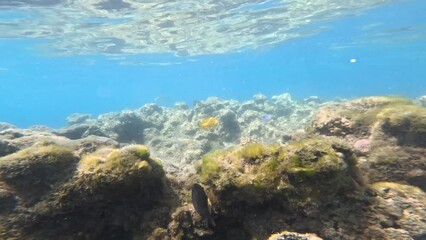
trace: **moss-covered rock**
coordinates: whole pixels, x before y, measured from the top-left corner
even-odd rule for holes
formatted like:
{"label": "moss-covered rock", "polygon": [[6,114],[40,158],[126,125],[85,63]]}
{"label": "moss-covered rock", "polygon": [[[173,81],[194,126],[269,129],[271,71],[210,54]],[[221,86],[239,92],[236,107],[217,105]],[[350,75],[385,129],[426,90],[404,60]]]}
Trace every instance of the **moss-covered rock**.
{"label": "moss-covered rock", "polygon": [[394,228],[405,231],[407,235],[412,237],[415,239],[423,239],[414,237],[425,233],[426,225],[426,220],[424,216],[426,216],[426,193],[417,187],[393,182],[378,182],[371,185],[372,188],[378,195],[374,204],[369,209],[369,215],[371,216],[368,221],[369,224],[382,226],[384,228],[377,231],[383,235],[381,236],[368,235],[377,239],[383,238],[384,235],[389,239],[399,239],[398,235],[389,236],[386,231],[388,228]]}
{"label": "moss-covered rock", "polygon": [[268,239],[269,240],[322,240],[322,238],[320,238],[314,234],[307,233],[305,234],[298,233],[285,231],[283,232],[271,235]]}
{"label": "moss-covered rock", "polygon": [[366,97],[342,103],[327,106],[320,109],[315,115],[312,122],[312,130],[321,134],[332,136],[345,136],[351,134],[359,136],[370,134],[373,127],[378,123],[382,125],[386,121],[390,121],[396,126],[400,126],[409,124],[411,128],[404,130],[407,133],[416,135],[416,136],[424,134],[425,130],[424,115],[425,117],[425,108],[414,104],[412,101],[401,97]]}
{"label": "moss-covered rock", "polygon": [[168,231],[170,235],[170,240],[193,239],[211,239],[214,232],[210,229],[206,228],[202,223],[201,218],[196,212],[194,208],[190,204],[186,204],[176,209],[172,216],[172,220],[168,226]]}
{"label": "moss-covered rock", "polygon": [[[141,232],[144,216],[151,212],[162,212],[164,208],[155,209],[162,201],[165,184],[165,174],[159,161],[150,158],[149,149],[142,145],[131,145],[118,149],[106,147],[85,156],[78,162],[78,158],[66,148],[60,146],[39,144],[3,158],[0,162],[0,203],[8,204],[0,207],[0,236],[5,238],[36,239],[56,239],[59,235],[64,239],[131,239],[135,236],[149,235]],[[167,210],[153,222],[160,224],[163,218],[168,220]],[[21,204],[21,199],[31,198],[33,205]]]}
{"label": "moss-covered rock", "polygon": [[426,108],[415,104],[410,100],[399,97],[367,97],[324,107],[317,112],[312,123],[313,132],[342,138],[351,145],[358,155],[363,157],[360,166],[365,172],[365,174],[371,182],[384,181],[395,181],[406,184],[412,184],[426,190],[426,163],[425,159],[426,153]]}
{"label": "moss-covered rock", "polygon": [[25,149],[13,154],[8,155],[0,159],[0,180],[15,190],[18,195],[24,199],[26,203],[32,203],[38,200],[53,188],[67,180],[73,176],[78,159],[69,149],[64,147],[47,143],[41,143],[29,148]]}
{"label": "moss-covered rock", "polygon": [[364,168],[364,173],[370,182],[390,181],[413,185],[419,187],[425,191],[426,191],[426,149],[422,148],[402,147],[393,145],[388,142],[378,141],[380,142],[375,142],[375,146],[374,146],[365,160],[361,161],[360,167]]}
{"label": "moss-covered rock", "polygon": [[398,142],[398,145],[411,146],[426,147],[426,108],[415,105],[401,105],[397,107],[384,109],[381,113],[381,117],[383,117],[383,123],[382,128],[385,133],[396,138]]}
{"label": "moss-covered rock", "polygon": [[66,216],[68,220],[67,224],[55,227],[58,231],[65,232],[71,236],[81,235],[91,239],[130,239],[133,231],[137,231],[141,217],[159,203],[163,195],[164,179],[165,175],[160,163],[150,158],[148,149],[142,145],[130,145],[120,149],[103,149],[83,157],[79,164],[78,171],[73,181],[65,185],[53,195],[51,201],[45,203],[46,207],[40,208],[39,217],[53,225],[57,220]]}
{"label": "moss-covered rock", "polygon": [[346,190],[351,191],[355,188],[354,182],[362,186],[362,180],[358,174],[355,166],[356,160],[350,149],[339,141],[322,138],[314,138],[292,143],[286,147],[266,146],[258,144],[250,144],[237,149],[208,154],[203,158],[200,173],[200,179],[212,191],[220,205],[233,205],[243,203],[250,205],[263,203],[274,199],[297,206],[301,206],[309,202],[322,202],[326,199],[331,199],[338,193]]}
{"label": "moss-covered rock", "polygon": [[[203,157],[200,166],[196,167],[201,183],[204,184],[213,207],[213,216],[217,224],[217,228],[226,228],[227,233],[215,233],[211,239],[234,239],[228,236],[246,236],[240,239],[254,238],[259,239],[265,239],[273,232],[283,231],[287,229],[296,231],[306,229],[309,221],[296,227],[289,224],[295,216],[304,216],[308,215],[312,218],[320,218],[322,210],[329,208],[336,202],[351,201],[355,202],[359,200],[342,200],[346,199],[363,199],[365,186],[364,180],[361,176],[357,167],[357,159],[351,148],[337,138],[310,136],[283,146],[270,146],[254,143],[226,150],[209,153]],[[309,228],[313,233],[321,228],[317,221],[315,227]]]}

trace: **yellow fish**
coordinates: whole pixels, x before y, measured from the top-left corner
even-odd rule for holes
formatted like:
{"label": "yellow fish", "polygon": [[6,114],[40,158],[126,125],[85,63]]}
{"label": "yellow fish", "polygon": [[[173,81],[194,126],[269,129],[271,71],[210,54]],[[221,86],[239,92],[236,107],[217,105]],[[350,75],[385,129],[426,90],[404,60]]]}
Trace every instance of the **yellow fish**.
{"label": "yellow fish", "polygon": [[202,119],[199,123],[200,128],[205,129],[212,129],[216,127],[219,123],[219,120],[217,118],[213,117],[209,117],[209,118]]}

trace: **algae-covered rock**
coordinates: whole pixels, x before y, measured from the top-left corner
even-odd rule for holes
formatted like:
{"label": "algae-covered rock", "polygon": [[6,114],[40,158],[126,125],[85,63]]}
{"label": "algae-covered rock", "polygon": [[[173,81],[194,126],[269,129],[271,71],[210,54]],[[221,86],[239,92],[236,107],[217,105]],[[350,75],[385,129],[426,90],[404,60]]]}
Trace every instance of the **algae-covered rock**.
{"label": "algae-covered rock", "polygon": [[399,145],[407,146],[422,147],[426,147],[426,108],[414,105],[404,105],[402,106],[385,109],[381,113],[384,118],[382,128],[385,133],[396,138]]}
{"label": "algae-covered rock", "polygon": [[13,125],[5,122],[0,122],[0,131],[2,131],[8,129],[12,129],[17,128]]}
{"label": "algae-covered rock", "polygon": [[363,182],[355,167],[356,159],[348,147],[336,140],[321,138],[314,138],[292,143],[285,147],[269,146],[258,144],[249,144],[243,147],[220,152],[214,152],[204,156],[199,171],[201,180],[210,190],[217,199],[221,206],[233,205],[242,203],[250,205],[263,203],[272,200],[277,200],[285,204],[300,206],[312,202],[324,202],[334,197],[338,192],[352,191]]}
{"label": "algae-covered rock", "polygon": [[168,226],[168,230],[171,240],[190,239],[211,239],[214,232],[210,229],[209,229],[202,225],[201,219],[193,207],[188,204],[186,204],[176,209],[172,216],[172,220]]}
{"label": "algae-covered rock", "polygon": [[[153,210],[162,201],[165,176],[161,165],[157,160],[151,159],[148,148],[142,145],[131,145],[118,149],[105,147],[86,155],[78,162],[78,158],[67,148],[52,144],[45,145],[39,144],[32,147],[7,156],[0,159],[0,217],[0,237],[4,238],[35,239],[57,239],[59,235],[64,239],[131,239],[135,236],[144,235],[140,233],[143,223],[144,215],[152,211],[161,212],[157,209]],[[164,216],[156,216],[160,219],[167,219],[167,213],[163,213]],[[23,203],[20,199],[31,201],[31,205]]]}
{"label": "algae-covered rock", "polygon": [[317,236],[318,235],[308,233],[304,234],[292,232],[285,231],[280,233],[274,234],[267,239],[270,240],[321,240],[323,239]]}
{"label": "algae-covered rock", "polygon": [[[351,148],[341,141],[335,138],[315,136],[310,136],[283,146],[265,145],[252,143],[239,147],[226,150],[213,152],[204,156],[200,164],[196,166],[200,181],[204,185],[213,206],[213,217],[217,224],[218,229],[225,228],[226,234],[215,232],[212,239],[267,239],[272,232],[279,232],[284,230],[293,231],[319,232],[329,227],[324,224],[328,211],[346,206],[350,209],[357,204],[363,204],[365,197],[366,187],[357,167],[357,159]],[[345,211],[337,210],[337,215],[346,215]],[[335,237],[339,235],[331,232],[330,236]],[[330,225],[338,219],[332,218]],[[240,236],[235,238],[229,236]]]}
{"label": "algae-covered rock", "polygon": [[[397,230],[404,231],[412,237],[424,234],[426,229],[426,220],[424,216],[426,216],[426,193],[417,187],[390,182],[379,182],[372,185],[372,189],[376,191],[378,195],[374,204],[370,208],[368,222],[372,228],[375,224],[378,236],[368,235],[370,238],[376,237],[376,239],[395,239],[385,231],[389,228],[394,228]],[[381,226],[384,230],[378,230]]]}
{"label": "algae-covered rock", "polygon": [[367,97],[324,107],[317,112],[311,125],[314,132],[322,134],[340,137],[352,145],[357,155],[364,156],[360,165],[370,182],[385,181],[394,181],[412,184],[426,190],[426,163],[425,159],[426,153],[426,108],[415,104],[410,100],[399,97]]}
{"label": "algae-covered rock", "polygon": [[[426,148],[417,148],[396,146],[388,142],[376,141],[375,145],[366,159],[360,165],[365,171],[365,175],[371,183],[382,181],[390,181],[413,185],[419,187],[425,191],[426,191]],[[382,143],[381,146],[377,144]]]}
{"label": "algae-covered rock", "polygon": [[130,239],[133,231],[137,230],[139,221],[145,212],[152,210],[154,206],[158,204],[163,194],[164,178],[164,172],[160,163],[150,158],[148,149],[142,145],[130,145],[120,149],[103,149],[83,157],[78,166],[78,172],[72,182],[62,187],[53,197],[52,202],[47,203],[47,208],[40,212],[41,218],[47,218],[52,225],[56,220],[66,216],[68,220],[67,224],[55,227],[60,231],[65,232],[71,236],[76,236],[80,234],[90,239],[111,239],[111,235],[115,235],[119,239]]}
{"label": "algae-covered rock", "polygon": [[78,158],[67,148],[56,145],[44,145],[40,144],[20,151],[16,153],[0,158],[0,181],[2,181],[15,190],[19,196],[23,198],[26,202],[30,203],[37,200],[49,191],[55,186],[70,178],[73,175]]}
{"label": "algae-covered rock", "polygon": [[8,142],[0,139],[0,157],[13,153],[19,150],[18,149],[18,148],[12,145]]}
{"label": "algae-covered rock", "polygon": [[71,125],[84,123],[91,119],[92,118],[91,114],[75,113],[73,114],[72,114],[66,118],[68,125]]}
{"label": "algae-covered rock", "polygon": [[386,119],[391,112],[399,112],[402,116],[407,109],[421,109],[421,107],[417,106],[410,100],[400,97],[367,97],[345,102],[329,105],[322,108],[317,111],[314,116],[311,125],[314,131],[325,135],[334,136],[345,136],[349,134],[354,134],[360,136],[369,134],[373,126],[378,122]]}

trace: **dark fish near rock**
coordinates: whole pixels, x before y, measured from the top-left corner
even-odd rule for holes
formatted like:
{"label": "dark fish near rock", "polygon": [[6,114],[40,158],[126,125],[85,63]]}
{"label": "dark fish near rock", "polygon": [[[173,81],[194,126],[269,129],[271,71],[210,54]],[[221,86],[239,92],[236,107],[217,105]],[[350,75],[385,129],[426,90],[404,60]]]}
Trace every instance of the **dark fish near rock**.
{"label": "dark fish near rock", "polygon": [[192,203],[196,211],[198,212],[205,222],[208,227],[209,223],[211,226],[215,227],[216,225],[210,213],[208,205],[208,199],[203,187],[196,183],[195,183],[192,188]]}

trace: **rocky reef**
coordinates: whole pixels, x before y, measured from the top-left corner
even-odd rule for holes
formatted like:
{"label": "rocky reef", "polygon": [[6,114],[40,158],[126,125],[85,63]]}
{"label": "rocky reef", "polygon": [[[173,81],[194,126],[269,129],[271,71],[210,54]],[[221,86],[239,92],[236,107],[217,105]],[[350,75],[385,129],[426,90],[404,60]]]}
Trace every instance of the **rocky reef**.
{"label": "rocky reef", "polygon": [[[92,119],[86,114],[74,114],[68,118],[69,126],[58,130],[53,130],[55,134],[73,139],[79,139],[92,135],[108,137],[122,143],[135,143],[147,145],[152,149],[152,155],[162,160],[167,168],[177,168],[181,170],[210,151],[221,149],[247,141],[254,141],[269,144],[288,141],[291,134],[298,130],[302,131],[309,122],[313,112],[323,103],[320,99],[313,97],[300,101],[293,101],[289,94],[284,94],[268,99],[265,95],[257,94],[250,101],[240,102],[233,100],[223,100],[212,97],[205,100],[196,102],[192,109],[185,103],[177,103],[171,108],[162,107],[155,104],[147,104],[138,109],[100,115],[97,119]],[[210,129],[204,129],[199,126],[200,121],[210,117],[215,117],[219,123],[217,127]]]}
{"label": "rocky reef", "polygon": [[[287,93],[270,99],[258,94],[251,101],[241,102],[212,98],[198,102],[192,108],[181,102],[170,108],[149,104],[139,109],[101,115],[96,119],[86,114],[74,114],[68,118],[69,126],[61,129],[52,129],[42,126],[22,129],[0,122],[0,239],[147,239],[151,240],[216,239],[313,239],[420,239],[426,234],[426,110],[421,102],[398,97],[372,97],[325,103],[314,97],[300,101],[293,101]],[[191,204],[191,188],[194,183],[202,184],[206,191],[216,227],[207,226]],[[206,127],[199,126],[203,119],[215,119],[214,123]]]}

